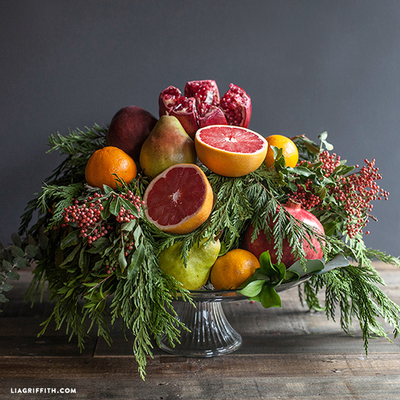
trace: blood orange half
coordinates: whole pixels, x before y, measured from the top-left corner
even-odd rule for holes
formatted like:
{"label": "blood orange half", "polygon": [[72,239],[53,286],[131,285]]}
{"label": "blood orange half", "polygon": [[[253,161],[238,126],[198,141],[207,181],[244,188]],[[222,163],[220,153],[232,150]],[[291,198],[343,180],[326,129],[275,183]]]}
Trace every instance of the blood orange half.
{"label": "blood orange half", "polygon": [[193,231],[208,219],[211,212],[213,204],[213,194],[211,186],[207,178],[201,169],[196,164],[177,164],[170,167],[155,177],[150,183],[145,192],[143,199],[145,203],[145,214],[148,220],[165,232],[180,234],[185,234]]}
{"label": "blood orange half", "polygon": [[195,139],[195,146],[198,158],[205,166],[215,173],[229,177],[238,177],[246,175],[256,170],[264,162],[268,148],[268,143],[263,136],[251,130],[241,127],[225,125],[213,125],[199,129],[196,134]]}

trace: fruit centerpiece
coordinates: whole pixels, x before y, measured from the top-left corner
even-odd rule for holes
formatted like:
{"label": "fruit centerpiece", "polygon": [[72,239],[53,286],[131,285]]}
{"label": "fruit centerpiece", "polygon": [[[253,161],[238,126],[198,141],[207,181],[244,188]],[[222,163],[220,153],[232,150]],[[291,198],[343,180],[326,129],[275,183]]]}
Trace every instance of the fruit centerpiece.
{"label": "fruit centerpiece", "polygon": [[[399,306],[390,300],[380,288],[383,281],[372,265],[374,258],[395,266],[400,266],[400,259],[366,246],[363,240],[371,215],[373,200],[388,199],[388,194],[376,184],[381,178],[374,161],[365,160],[365,166],[349,166],[334,153],[325,133],[319,135],[319,145],[303,135],[291,138],[280,135],[264,136],[249,129],[251,114],[251,99],[243,89],[233,84],[222,98],[214,80],[187,82],[183,93],[171,85],[159,94],[159,119],[137,106],[127,106],[118,111],[108,125],[75,130],[64,136],[58,133],[50,136],[50,151],[58,151],[66,157],[45,181],[37,197],[29,202],[22,217],[19,233],[12,235],[13,245],[1,249],[0,302],[7,301],[4,293],[12,288],[8,281],[18,277],[17,269],[34,265],[33,278],[26,297],[34,301],[47,284],[54,310],[48,320],[43,323],[42,335],[52,319],[58,329],[64,324],[81,348],[92,329],[111,344],[110,326],[117,320],[134,335],[133,349],[141,375],[145,375],[146,357],[152,355],[153,344],[169,343],[172,348],[186,327],[173,308],[175,299],[192,307],[199,293],[225,295],[258,301],[265,307],[281,306],[279,292],[282,288],[298,284],[300,299],[311,309],[324,309],[328,318],[335,318],[335,310],[340,307],[340,324],[347,333],[354,318],[358,319],[367,352],[369,338],[374,335],[388,337],[378,319],[383,319],[392,326],[395,338],[400,331]],[[325,304],[320,306],[319,295],[324,290]],[[38,210],[38,220],[31,221]]]}

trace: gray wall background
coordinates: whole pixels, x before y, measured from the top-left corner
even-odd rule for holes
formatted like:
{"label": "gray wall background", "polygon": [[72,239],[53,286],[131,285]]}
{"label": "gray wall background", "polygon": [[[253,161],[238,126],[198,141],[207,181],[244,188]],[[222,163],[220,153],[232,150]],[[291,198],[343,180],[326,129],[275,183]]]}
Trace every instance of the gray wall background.
{"label": "gray wall background", "polygon": [[0,150],[0,241],[4,244],[10,243],[10,234],[18,229],[20,216],[26,204],[40,188],[42,181],[61,160],[57,154],[46,155],[48,135],[58,131],[66,135],[69,129],[108,123],[119,108],[133,103],[157,115],[158,92],[171,84],[183,88],[187,80],[214,78],[224,94],[230,81],[244,88],[253,99],[253,116],[250,128],[266,136],[275,133],[287,135],[305,134],[315,140],[320,133],[327,131],[337,153],[353,164],[363,164],[364,158],[375,158],[383,176],[381,186],[391,193],[389,201],[375,202],[374,214],[380,221],[368,224],[372,234],[366,238],[367,245],[398,256],[400,216],[399,196],[400,156],[400,1],[386,0],[300,0],[204,0],[116,1],[92,0],[46,1],[0,0]]}

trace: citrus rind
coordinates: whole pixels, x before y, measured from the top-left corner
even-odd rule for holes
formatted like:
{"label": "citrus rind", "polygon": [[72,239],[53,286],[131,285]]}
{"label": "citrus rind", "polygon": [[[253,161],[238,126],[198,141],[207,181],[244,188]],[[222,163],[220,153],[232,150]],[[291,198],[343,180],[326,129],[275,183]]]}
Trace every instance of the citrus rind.
{"label": "citrus rind", "polygon": [[[223,125],[212,125],[200,129],[196,132],[195,141],[195,146],[198,158],[208,169],[217,174],[228,177],[239,177],[244,176],[254,171],[261,166],[265,159],[268,148],[268,143],[264,137],[256,132],[242,127]],[[218,137],[214,142],[220,142],[215,145],[207,143],[208,139],[206,136],[213,133]],[[229,137],[229,132],[241,132],[239,139],[233,135]]]}

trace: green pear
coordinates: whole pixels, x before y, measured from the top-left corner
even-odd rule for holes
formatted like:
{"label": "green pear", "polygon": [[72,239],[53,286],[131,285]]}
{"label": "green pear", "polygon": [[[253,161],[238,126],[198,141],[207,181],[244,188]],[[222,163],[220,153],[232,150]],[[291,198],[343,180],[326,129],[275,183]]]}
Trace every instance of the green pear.
{"label": "green pear", "polygon": [[205,239],[200,242],[193,245],[188,253],[186,267],[181,254],[182,242],[177,242],[171,246],[161,251],[159,258],[159,268],[165,273],[172,276],[181,283],[184,288],[188,290],[197,290],[207,283],[211,268],[217,259],[220,251],[221,245],[219,240],[209,240]]}
{"label": "green pear", "polygon": [[145,175],[151,179],[171,166],[180,163],[196,163],[197,158],[194,143],[186,132],[177,118],[173,116],[162,115],[143,144],[140,153],[140,157],[139,161]]}

